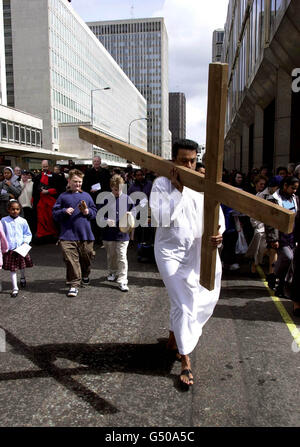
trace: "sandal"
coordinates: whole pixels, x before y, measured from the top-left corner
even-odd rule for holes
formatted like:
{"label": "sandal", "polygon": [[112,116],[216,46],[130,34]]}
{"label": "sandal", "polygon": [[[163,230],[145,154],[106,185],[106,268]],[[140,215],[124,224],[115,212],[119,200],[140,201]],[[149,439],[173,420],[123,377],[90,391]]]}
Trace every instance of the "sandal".
{"label": "sandal", "polygon": [[[186,369],[182,370],[179,377],[181,388],[186,391],[189,390],[190,386],[191,386],[194,384],[194,380],[191,376],[190,378],[190,374],[192,374],[192,371],[189,369]],[[189,379],[189,383],[184,382],[181,380],[181,376],[185,376]]]}

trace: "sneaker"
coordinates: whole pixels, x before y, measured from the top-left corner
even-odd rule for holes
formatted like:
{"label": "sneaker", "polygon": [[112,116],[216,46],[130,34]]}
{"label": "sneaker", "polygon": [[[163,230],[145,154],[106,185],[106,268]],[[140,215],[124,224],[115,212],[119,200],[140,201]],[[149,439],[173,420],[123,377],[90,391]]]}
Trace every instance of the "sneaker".
{"label": "sneaker", "polygon": [[233,263],[235,264],[231,264],[229,267],[229,270],[232,271],[238,270],[240,267],[241,266],[237,263]]}
{"label": "sneaker", "polygon": [[107,280],[110,281],[115,281],[116,279],[116,275],[112,273],[111,273],[107,276]]}
{"label": "sneaker", "polygon": [[21,288],[25,288],[26,286],[26,279],[25,278],[21,278],[20,281],[20,286]]}
{"label": "sneaker", "polygon": [[129,289],[127,285],[128,284],[121,283],[119,284],[119,288],[122,292],[126,292],[130,290]]}
{"label": "sneaker", "polygon": [[18,289],[14,289],[11,294],[11,298],[12,296],[14,298],[18,296],[18,291],[19,293]]}
{"label": "sneaker", "polygon": [[74,287],[71,287],[68,292],[67,295],[69,297],[76,297],[78,293],[78,289]]}
{"label": "sneaker", "polygon": [[83,285],[87,285],[91,282],[90,281],[89,277],[85,277],[87,278],[82,278],[82,283]]}

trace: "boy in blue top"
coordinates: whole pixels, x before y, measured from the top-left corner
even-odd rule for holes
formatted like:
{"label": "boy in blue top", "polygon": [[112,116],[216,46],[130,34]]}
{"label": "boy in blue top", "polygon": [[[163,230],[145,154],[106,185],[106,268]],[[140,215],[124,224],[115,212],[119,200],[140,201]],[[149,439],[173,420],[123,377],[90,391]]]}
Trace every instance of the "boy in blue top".
{"label": "boy in blue top", "polygon": [[58,198],[53,208],[53,217],[60,225],[60,232],[59,239],[67,269],[66,271],[67,283],[71,286],[66,296],[71,297],[76,297],[78,293],[78,289],[81,283],[88,284],[91,267],[91,260],[94,253],[93,248],[94,235],[91,229],[91,220],[96,218],[97,210],[93,200],[89,194],[81,190],[84,174],[76,169],[69,171],[68,186],[67,191],[61,194]]}

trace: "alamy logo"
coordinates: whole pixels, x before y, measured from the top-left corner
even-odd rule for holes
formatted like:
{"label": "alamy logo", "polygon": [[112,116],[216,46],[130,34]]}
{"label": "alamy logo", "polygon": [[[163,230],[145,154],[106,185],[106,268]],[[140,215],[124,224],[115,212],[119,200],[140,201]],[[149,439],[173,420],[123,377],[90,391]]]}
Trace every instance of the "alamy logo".
{"label": "alamy logo", "polygon": [[300,68],[295,68],[292,72],[292,77],[295,78],[292,83],[292,91],[295,93],[299,93],[300,91]]}
{"label": "alamy logo", "polygon": [[116,224],[126,213],[128,209],[128,205],[130,205],[131,211],[135,219],[134,227],[171,227],[181,227],[182,210],[180,206],[175,214],[176,205],[170,196],[167,192],[151,192],[151,208],[146,194],[138,191],[132,193],[127,197],[125,189],[125,194],[120,195],[118,202],[112,193],[106,192],[99,193],[95,202],[100,208],[97,213],[96,220],[98,226],[102,228],[109,226],[116,226]]}

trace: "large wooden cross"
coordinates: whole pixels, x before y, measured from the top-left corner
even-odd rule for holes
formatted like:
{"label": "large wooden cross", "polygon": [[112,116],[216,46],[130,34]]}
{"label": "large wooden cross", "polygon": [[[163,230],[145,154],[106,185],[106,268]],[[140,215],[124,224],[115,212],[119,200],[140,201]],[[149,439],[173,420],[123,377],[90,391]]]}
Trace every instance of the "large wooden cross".
{"label": "large wooden cross", "polygon": [[[183,167],[177,167],[182,184],[196,191],[204,192],[204,232],[202,241],[201,258],[200,284],[209,290],[214,288],[216,253],[217,249],[210,246],[210,237],[218,233],[219,209],[221,203],[280,230],[285,233],[292,233],[294,222],[294,213],[244,191],[222,182],[224,142],[224,132],[227,96],[228,64],[212,63],[209,68],[208,102],[207,117],[207,134],[205,164],[206,168],[205,178],[199,173]],[[80,126],[79,136],[90,143],[157,173],[162,176],[170,178],[170,173],[173,163],[143,150],[101,133]]]}

